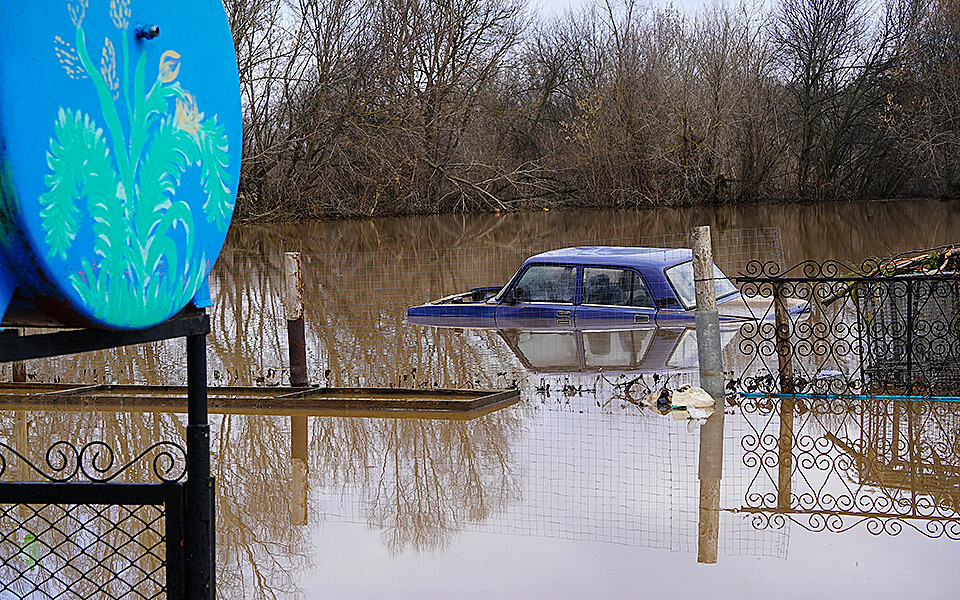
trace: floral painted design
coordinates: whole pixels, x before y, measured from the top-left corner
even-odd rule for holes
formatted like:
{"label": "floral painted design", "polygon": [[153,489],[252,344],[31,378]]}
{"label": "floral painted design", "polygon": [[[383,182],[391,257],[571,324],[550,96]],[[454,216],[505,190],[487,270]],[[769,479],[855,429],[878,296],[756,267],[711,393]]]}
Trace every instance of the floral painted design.
{"label": "floral painted design", "polygon": [[[196,248],[199,219],[206,219],[204,230],[214,229],[223,235],[228,227],[235,201],[227,135],[215,115],[206,118],[195,96],[180,84],[181,55],[173,49],[163,52],[158,64],[147,65],[147,52],[140,52],[135,64],[131,64],[130,0],[111,0],[109,11],[119,39],[104,38],[97,61],[92,58],[83,25],[90,0],[71,0],[67,7],[75,30],[72,43],[56,35],[53,49],[67,77],[94,85],[101,114],[89,114],[78,108],[60,107],[47,152],[40,216],[49,260],[80,266],[70,276],[71,285],[97,320],[131,328],[153,325],[167,318],[186,305],[202,285],[212,258]],[[196,189],[179,189],[183,176],[194,172],[200,182],[203,215],[195,215],[199,202],[188,202],[185,196],[197,198]],[[78,234],[85,228],[92,228],[92,242],[80,244]]]}

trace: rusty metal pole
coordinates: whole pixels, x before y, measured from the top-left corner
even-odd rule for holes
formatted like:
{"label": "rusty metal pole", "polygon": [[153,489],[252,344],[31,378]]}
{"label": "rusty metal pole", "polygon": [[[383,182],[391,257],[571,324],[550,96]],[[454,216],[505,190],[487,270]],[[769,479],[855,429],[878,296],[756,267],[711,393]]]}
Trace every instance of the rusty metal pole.
{"label": "rusty metal pole", "polygon": [[287,323],[288,349],[290,368],[290,386],[295,387],[304,387],[308,385],[305,334],[303,314],[301,262],[299,252],[285,252],[284,257],[285,291],[284,300]]}
{"label": "rusty metal pole", "polygon": [[[16,383],[22,383],[26,382],[26,366],[24,361],[17,361],[12,363],[12,381]],[[18,337],[22,335],[22,333],[18,328],[13,331],[13,337]]]}
{"label": "rusty metal pole", "polygon": [[715,411],[701,428],[699,462],[700,504],[698,528],[698,562],[712,564],[717,563],[719,535],[720,486],[722,474],[724,405],[722,345],[720,337],[719,318],[716,302],[711,236],[709,226],[696,227],[691,234],[695,288],[697,306],[695,314],[701,387],[714,398]]}
{"label": "rusty metal pole", "polygon": [[[301,258],[299,252],[285,252],[284,257],[285,289],[285,309],[287,321],[288,353],[290,369],[290,387],[307,387],[309,383],[307,372],[305,330],[303,314],[303,304]],[[308,445],[308,421],[306,416],[290,416],[291,434],[291,469],[293,478],[290,521],[292,525],[307,525],[308,471],[307,451]]]}
{"label": "rusty metal pole", "polygon": [[780,402],[780,428],[778,446],[778,509],[782,511],[789,511],[791,507],[793,454],[794,420],[795,399],[789,396],[794,393],[792,361],[793,362],[789,316],[781,284],[775,284],[773,289],[774,299],[776,347],[778,358],[780,389],[784,396]]}

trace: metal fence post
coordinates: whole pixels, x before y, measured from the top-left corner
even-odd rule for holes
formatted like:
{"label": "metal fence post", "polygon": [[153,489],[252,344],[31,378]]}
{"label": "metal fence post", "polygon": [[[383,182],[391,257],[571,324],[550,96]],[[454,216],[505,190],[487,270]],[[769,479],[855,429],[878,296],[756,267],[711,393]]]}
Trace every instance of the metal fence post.
{"label": "metal fence post", "polygon": [[793,359],[790,338],[790,324],[788,311],[781,283],[773,283],[773,299],[774,303],[776,347],[778,359],[780,390],[783,395],[779,406],[780,424],[778,447],[778,509],[786,511],[791,510],[792,478],[793,458],[792,454],[794,427],[794,398],[790,397],[795,391],[793,381],[792,363]]}
{"label": "metal fence post", "polygon": [[715,411],[701,428],[699,462],[700,504],[698,528],[698,562],[713,564],[718,560],[720,485],[722,474],[724,401],[724,381],[722,351],[715,287],[710,227],[702,226],[694,229],[691,235],[696,299],[697,305],[695,314],[701,387],[715,399]]}
{"label": "metal fence post", "polygon": [[186,336],[187,354],[188,421],[187,432],[187,494],[185,528],[184,536],[186,563],[187,597],[192,599],[212,600],[215,596],[215,525],[214,482],[210,475],[210,435],[207,406],[206,334]]}
{"label": "metal fence post", "polygon": [[303,314],[301,262],[300,252],[285,252],[284,258],[285,290],[284,301],[287,323],[288,350],[290,369],[290,387],[304,387],[308,385],[305,334]]}

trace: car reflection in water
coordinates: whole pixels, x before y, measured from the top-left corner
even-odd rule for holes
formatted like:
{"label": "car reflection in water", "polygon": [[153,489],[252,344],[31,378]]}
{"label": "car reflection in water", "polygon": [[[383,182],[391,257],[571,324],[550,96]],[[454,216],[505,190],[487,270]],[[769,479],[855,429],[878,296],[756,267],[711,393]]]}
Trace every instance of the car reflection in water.
{"label": "car reflection in water", "polygon": [[[474,320],[468,317],[461,320],[447,318],[441,328],[493,330],[503,340],[527,371],[538,373],[568,373],[591,374],[633,373],[662,374],[697,372],[698,366],[698,352],[696,330],[692,327],[670,327],[640,326],[633,328],[605,329],[580,329],[567,325],[556,325],[551,329],[542,327],[530,328],[506,328],[500,329],[476,327]],[[721,327],[721,344],[726,347],[739,332],[739,325],[729,324]]]}
{"label": "car reflection in water", "polygon": [[[500,335],[527,370],[535,372],[568,372],[589,373],[612,372],[667,373],[695,371],[698,367],[696,331],[692,328],[649,328],[598,330],[529,331],[516,329],[497,330]],[[721,343],[725,346],[737,333],[737,329],[721,330]]]}

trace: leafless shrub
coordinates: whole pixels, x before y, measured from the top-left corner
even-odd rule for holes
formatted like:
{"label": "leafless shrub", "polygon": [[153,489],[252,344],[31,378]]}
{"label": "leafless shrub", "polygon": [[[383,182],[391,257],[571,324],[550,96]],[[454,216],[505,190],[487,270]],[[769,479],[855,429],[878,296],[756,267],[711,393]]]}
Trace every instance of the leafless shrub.
{"label": "leafless shrub", "polygon": [[714,4],[688,15],[671,8],[647,8],[632,0],[596,0],[579,11],[533,21],[525,14],[523,0],[226,0],[240,65],[245,127],[240,214],[251,219],[324,217],[521,209],[544,206],[619,207],[689,203],[888,196],[903,193],[957,195],[958,104],[960,83],[957,0],[889,0],[879,12],[865,0],[783,0],[769,11],[760,4]]}

